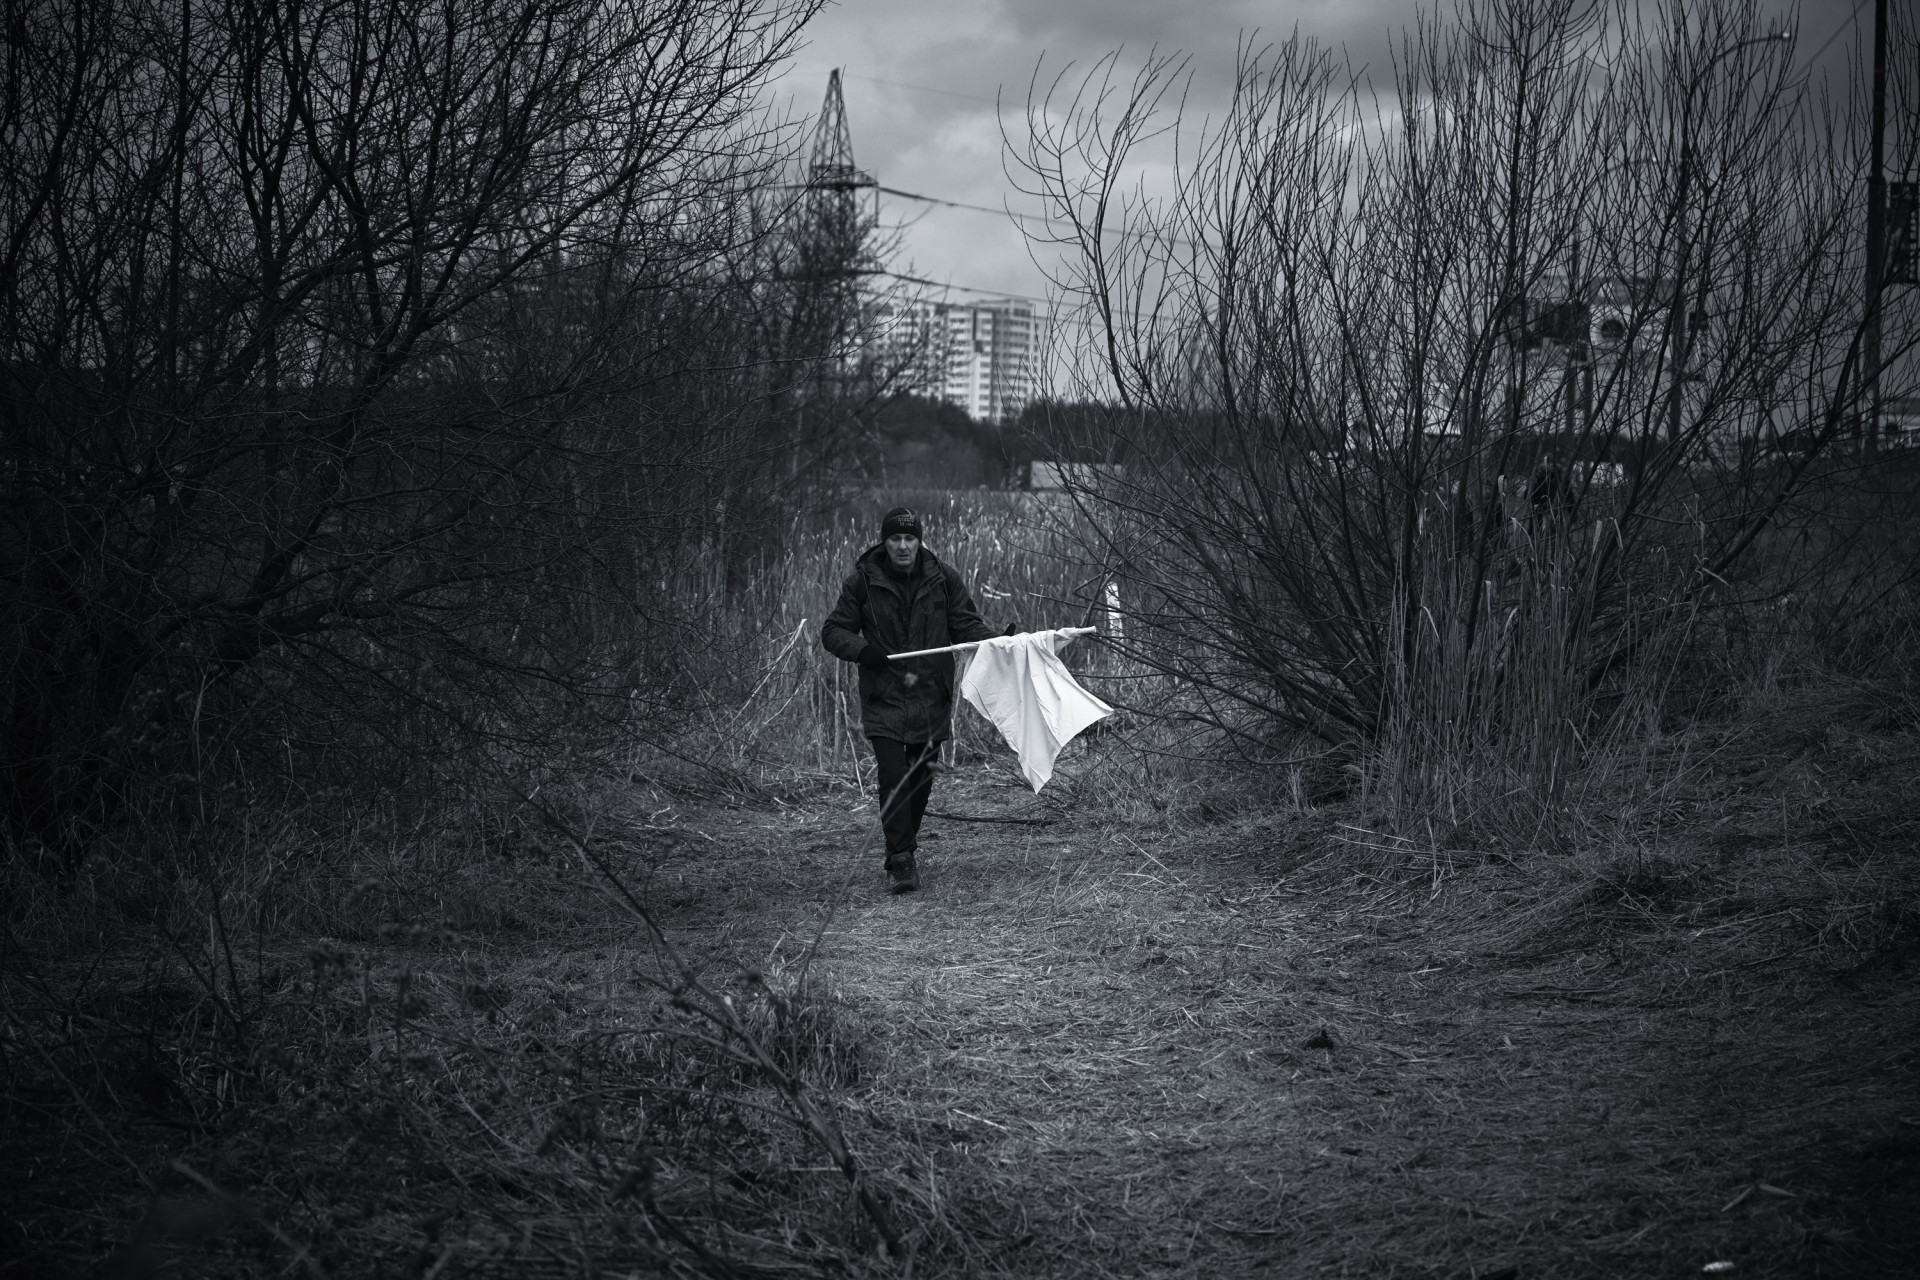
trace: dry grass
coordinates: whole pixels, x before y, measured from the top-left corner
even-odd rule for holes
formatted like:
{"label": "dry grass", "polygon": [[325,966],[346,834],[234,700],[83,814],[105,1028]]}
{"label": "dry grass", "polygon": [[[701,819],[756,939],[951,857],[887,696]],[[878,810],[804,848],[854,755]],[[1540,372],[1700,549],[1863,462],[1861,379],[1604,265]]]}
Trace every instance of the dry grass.
{"label": "dry grass", "polygon": [[[1021,1251],[1011,1275],[1282,1274],[1674,1274],[1730,1258],[1747,1274],[1849,1273],[1863,1240],[1844,1166],[1881,1126],[1903,1161],[1900,1129],[1920,1001],[1897,989],[1833,1001],[1833,970],[1760,951],[1776,900],[1694,928],[1693,909],[1664,915],[1552,892],[1530,907],[1562,941],[1588,932],[1587,945],[1510,953],[1471,948],[1500,889],[1460,880],[1435,903],[1409,885],[1368,891],[1272,854],[1274,833],[1256,827],[1149,849],[1112,830],[1037,835],[1013,847],[943,846],[933,896],[850,925],[828,968],[894,1026],[881,1068],[897,1083],[867,1104],[890,1130],[945,1134],[969,1156],[943,1171],[950,1198],[970,1189]],[[1853,1055],[1841,1028],[1874,1041],[1877,1052]],[[1489,874],[1516,897],[1530,892],[1498,869]],[[1886,953],[1884,934],[1847,963]],[[1780,1002],[1784,1017],[1770,1025],[1754,1013]],[[1813,993],[1816,1009],[1786,1013]]]}
{"label": "dry grass", "polygon": [[[755,654],[750,691],[740,705],[723,708],[703,732],[731,753],[726,764],[744,774],[801,770],[853,779],[864,758],[853,668],[822,651],[818,632],[857,556],[877,543],[879,516],[891,505],[906,503],[922,513],[927,546],[966,578],[982,615],[995,627],[1013,623],[1025,629],[1079,624],[1096,583],[1077,581],[1073,564],[1062,550],[1056,516],[1044,497],[1018,491],[895,491],[868,497],[830,515],[796,523],[783,541],[778,558],[760,567],[747,590],[728,601],[728,613],[741,650]],[[979,721],[958,724],[955,745],[964,753],[989,748],[991,729]]]}
{"label": "dry grass", "polygon": [[272,930],[229,948],[185,896],[162,917],[175,942],[156,949],[120,906],[123,945],[103,960],[63,959],[48,942],[88,931],[17,908],[6,961],[7,1180],[12,1274],[385,1275],[1666,1276],[1729,1260],[1743,1276],[1892,1275],[1913,1248],[1920,1126],[1913,1104],[1920,1004],[1902,971],[1917,940],[1910,789],[1920,738],[1898,699],[1834,684],[1758,694],[1738,721],[1667,744],[1688,765],[1654,803],[1637,800],[1571,850],[1416,842],[1370,832],[1358,808],[1200,820],[1195,780],[1163,779],[1119,808],[1098,749],[1079,750],[1043,802],[1018,787],[1001,757],[947,774],[934,809],[998,823],[930,819],[921,896],[884,895],[870,813],[847,784],[776,805],[688,808],[638,792],[606,811],[593,849],[627,877],[777,1065],[815,1087],[910,1246],[911,1262],[886,1260],[842,1177],[769,1079],[672,1001],[673,970],[578,857],[557,844],[409,861],[403,848],[336,858],[367,890],[289,883]]}

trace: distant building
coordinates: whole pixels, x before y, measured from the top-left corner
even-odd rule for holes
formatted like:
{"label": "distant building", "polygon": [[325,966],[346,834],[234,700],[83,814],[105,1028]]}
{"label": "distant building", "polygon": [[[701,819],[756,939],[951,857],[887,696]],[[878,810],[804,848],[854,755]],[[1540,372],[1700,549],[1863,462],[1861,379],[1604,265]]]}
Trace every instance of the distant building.
{"label": "distant building", "polygon": [[919,301],[882,303],[878,311],[881,351],[901,366],[901,389],[956,405],[979,421],[1000,421],[1016,416],[1037,395],[1046,344],[1046,317],[1030,302],[1011,298],[973,303]]}
{"label": "distant building", "polygon": [[1887,397],[1881,402],[1880,442],[1884,448],[1910,448],[1920,445],[1920,396]]}

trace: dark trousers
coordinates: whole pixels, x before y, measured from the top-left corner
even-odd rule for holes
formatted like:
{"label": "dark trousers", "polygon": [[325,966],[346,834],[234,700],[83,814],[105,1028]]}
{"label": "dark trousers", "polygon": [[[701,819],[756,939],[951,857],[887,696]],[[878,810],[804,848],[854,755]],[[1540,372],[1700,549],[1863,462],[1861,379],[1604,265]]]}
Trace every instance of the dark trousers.
{"label": "dark trousers", "polygon": [[938,758],[939,743],[906,743],[878,737],[869,739],[874,750],[878,771],[878,789],[887,856],[910,853],[917,849],[917,834],[929,800],[933,778],[932,765]]}

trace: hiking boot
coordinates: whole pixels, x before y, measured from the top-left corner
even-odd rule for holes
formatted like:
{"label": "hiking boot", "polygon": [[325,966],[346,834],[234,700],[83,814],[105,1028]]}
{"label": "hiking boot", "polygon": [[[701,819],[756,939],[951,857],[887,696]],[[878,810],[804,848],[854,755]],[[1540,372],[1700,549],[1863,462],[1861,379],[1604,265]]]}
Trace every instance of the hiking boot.
{"label": "hiking boot", "polygon": [[920,883],[913,853],[905,853],[888,858],[885,864],[885,868],[890,878],[890,892],[896,894],[911,892],[918,890]]}

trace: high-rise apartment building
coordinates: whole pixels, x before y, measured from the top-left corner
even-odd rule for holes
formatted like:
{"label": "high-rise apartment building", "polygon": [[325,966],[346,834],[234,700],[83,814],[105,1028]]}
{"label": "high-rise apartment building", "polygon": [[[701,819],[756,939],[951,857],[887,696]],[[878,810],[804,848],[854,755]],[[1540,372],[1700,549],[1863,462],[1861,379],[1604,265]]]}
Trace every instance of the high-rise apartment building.
{"label": "high-rise apartment building", "polygon": [[1046,317],[1030,302],[1013,298],[972,303],[952,303],[921,300],[882,303],[878,311],[882,355],[901,367],[901,384],[904,390],[957,405],[978,421],[998,421],[1016,416],[1038,393],[1046,343]]}

